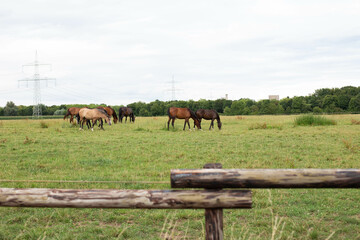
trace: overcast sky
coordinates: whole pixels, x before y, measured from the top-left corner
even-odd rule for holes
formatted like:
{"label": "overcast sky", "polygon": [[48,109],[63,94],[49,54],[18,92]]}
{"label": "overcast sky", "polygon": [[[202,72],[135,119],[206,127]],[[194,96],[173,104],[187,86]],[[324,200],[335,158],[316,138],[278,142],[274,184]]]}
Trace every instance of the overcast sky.
{"label": "overcast sky", "polygon": [[33,84],[19,84],[18,80],[33,77],[34,69],[30,67],[22,69],[22,65],[34,62],[36,49],[39,62],[52,64],[52,72],[46,65],[40,68],[40,77],[56,77],[56,85],[51,81],[41,84],[41,100],[45,105],[79,103],[103,103],[111,105],[127,104],[137,101],[172,100],[172,75],[175,79],[176,99],[181,100],[218,99],[228,94],[229,99],[251,98],[255,100],[266,99],[270,95],[280,95],[280,98],[312,94],[316,89],[360,85],[360,0],[295,1],[265,0],[181,1],[158,0],[70,1],[13,0],[0,2],[0,106],[5,106],[7,101],[12,101],[17,105],[33,105]]}

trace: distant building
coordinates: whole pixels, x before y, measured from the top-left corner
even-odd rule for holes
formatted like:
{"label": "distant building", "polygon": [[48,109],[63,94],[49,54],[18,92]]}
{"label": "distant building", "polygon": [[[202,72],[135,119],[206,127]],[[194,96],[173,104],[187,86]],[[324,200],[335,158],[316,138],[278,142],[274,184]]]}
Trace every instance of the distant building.
{"label": "distant building", "polygon": [[269,100],[279,100],[279,95],[269,95]]}

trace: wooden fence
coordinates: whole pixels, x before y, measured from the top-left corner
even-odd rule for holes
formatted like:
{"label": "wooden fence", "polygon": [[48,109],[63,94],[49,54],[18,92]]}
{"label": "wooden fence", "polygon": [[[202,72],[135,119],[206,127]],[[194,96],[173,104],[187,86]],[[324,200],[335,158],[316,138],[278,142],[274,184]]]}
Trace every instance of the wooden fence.
{"label": "wooden fence", "polygon": [[42,189],[38,188],[28,189],[0,188],[0,206],[9,207],[35,207],[110,208],[136,208],[177,209],[200,208],[205,209],[205,221],[206,239],[223,239],[223,208],[251,208],[252,202],[252,195],[250,190],[222,190],[222,188],[360,188],[360,169],[242,169],[221,169],[221,164],[206,164],[203,169],[183,170],[171,170],[171,188],[205,188],[205,190],[109,190],[95,189],[91,190],[69,189]]}

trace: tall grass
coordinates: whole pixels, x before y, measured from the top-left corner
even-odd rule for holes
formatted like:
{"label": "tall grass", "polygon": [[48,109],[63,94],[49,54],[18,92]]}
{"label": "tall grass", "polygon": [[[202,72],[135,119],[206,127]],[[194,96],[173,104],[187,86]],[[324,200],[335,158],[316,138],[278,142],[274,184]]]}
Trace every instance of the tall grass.
{"label": "tall grass", "polygon": [[321,126],[332,125],[336,125],[336,122],[333,120],[326,118],[322,116],[314,115],[311,114],[307,115],[303,115],[296,118],[294,123],[296,127],[297,126]]}

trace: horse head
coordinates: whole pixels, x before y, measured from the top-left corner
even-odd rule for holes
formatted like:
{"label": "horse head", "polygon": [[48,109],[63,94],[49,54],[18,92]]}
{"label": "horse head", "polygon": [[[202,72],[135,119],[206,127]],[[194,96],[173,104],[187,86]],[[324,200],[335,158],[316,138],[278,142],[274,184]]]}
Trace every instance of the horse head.
{"label": "horse head", "polygon": [[201,129],[201,125],[199,120],[197,117],[193,119],[194,121],[194,123],[198,129]]}
{"label": "horse head", "polygon": [[223,123],[219,121],[217,122],[219,130],[221,130],[222,124]]}

